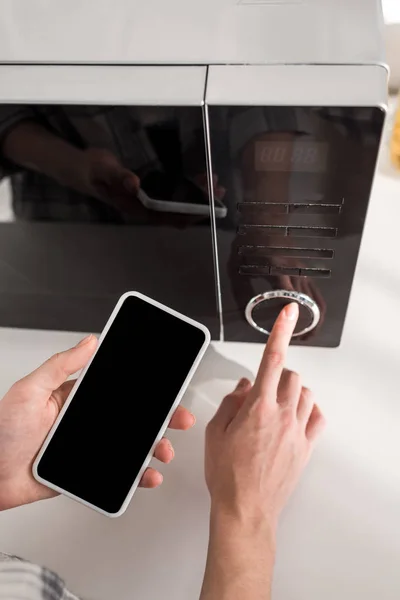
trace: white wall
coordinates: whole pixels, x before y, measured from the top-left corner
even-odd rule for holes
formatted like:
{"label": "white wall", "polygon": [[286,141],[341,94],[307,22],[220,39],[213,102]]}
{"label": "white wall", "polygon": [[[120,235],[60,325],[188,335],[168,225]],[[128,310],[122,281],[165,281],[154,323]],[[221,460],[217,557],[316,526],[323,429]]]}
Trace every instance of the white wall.
{"label": "white wall", "polygon": [[396,22],[400,22],[400,4],[399,0],[383,0],[383,8],[386,21],[390,23]]}
{"label": "white wall", "polygon": [[383,7],[386,23],[386,42],[387,60],[391,70],[390,85],[392,89],[396,89],[400,88],[400,0],[383,0]]}

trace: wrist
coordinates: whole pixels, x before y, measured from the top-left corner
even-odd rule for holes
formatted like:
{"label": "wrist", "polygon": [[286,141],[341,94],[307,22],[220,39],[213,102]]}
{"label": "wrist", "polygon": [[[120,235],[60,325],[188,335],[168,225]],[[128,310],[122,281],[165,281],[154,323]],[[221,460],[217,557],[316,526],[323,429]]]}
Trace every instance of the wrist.
{"label": "wrist", "polygon": [[278,519],[274,512],[265,508],[265,503],[260,503],[252,501],[248,498],[242,499],[242,501],[233,501],[227,502],[211,496],[211,524],[215,521],[224,521],[228,522],[233,526],[249,532],[256,531],[264,531],[275,535],[278,524]]}
{"label": "wrist", "polygon": [[209,544],[206,572],[201,596],[201,600],[240,600],[245,597],[254,600],[266,600],[270,598],[273,568],[275,557],[275,539],[276,529],[275,524],[268,518],[249,516],[243,511],[235,514],[222,505],[212,502]]}
{"label": "wrist", "polygon": [[22,503],[17,500],[15,490],[12,490],[12,486],[10,485],[8,481],[0,480],[0,512],[19,506]]}
{"label": "wrist", "polygon": [[27,478],[25,476],[9,479],[4,479],[0,478],[0,512],[33,503],[40,500],[53,497],[56,495],[53,491],[37,483],[30,477]]}
{"label": "wrist", "polygon": [[210,516],[210,525],[211,531],[224,529],[226,533],[233,535],[239,535],[244,538],[248,537],[252,539],[259,538],[275,545],[277,526],[277,520],[266,513],[262,511],[252,511],[228,508],[221,504],[212,501]]}

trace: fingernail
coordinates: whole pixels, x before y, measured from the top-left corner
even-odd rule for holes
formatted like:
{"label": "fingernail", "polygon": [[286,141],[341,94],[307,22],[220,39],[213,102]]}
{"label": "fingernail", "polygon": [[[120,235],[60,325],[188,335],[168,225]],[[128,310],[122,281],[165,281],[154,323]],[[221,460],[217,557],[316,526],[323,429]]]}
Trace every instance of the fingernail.
{"label": "fingernail", "polygon": [[291,303],[284,309],[286,318],[291,321],[295,320],[298,316],[299,312],[299,308],[297,303]]}
{"label": "fingernail", "polygon": [[76,346],[76,347],[80,347],[85,345],[89,343],[93,338],[93,337],[92,333],[81,340]]}
{"label": "fingernail", "polygon": [[237,389],[239,390],[245,388],[247,385],[247,380],[245,378],[241,378],[243,379],[240,379],[237,385]]}
{"label": "fingernail", "polygon": [[192,423],[191,427],[193,427],[194,426],[196,422],[196,419],[195,414],[194,416],[191,412],[190,414],[192,418]]}
{"label": "fingernail", "polygon": [[170,442],[168,440],[169,450],[171,461],[174,458],[175,454],[174,450]]}

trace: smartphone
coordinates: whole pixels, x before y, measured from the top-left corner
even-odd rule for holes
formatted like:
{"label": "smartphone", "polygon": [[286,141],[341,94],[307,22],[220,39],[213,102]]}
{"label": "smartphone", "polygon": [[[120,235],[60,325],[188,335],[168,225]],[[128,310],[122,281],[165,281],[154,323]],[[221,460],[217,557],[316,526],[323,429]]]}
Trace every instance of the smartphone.
{"label": "smartphone", "polygon": [[[145,208],[158,212],[164,212],[176,214],[192,215],[206,217],[210,217],[210,207],[208,196],[195,181],[185,176],[179,186],[180,192],[179,199],[172,200],[174,185],[168,180],[161,180],[153,173],[143,180],[137,196],[139,200]],[[222,219],[226,217],[228,212],[227,208],[219,198],[214,197],[214,214],[217,219]]]}
{"label": "smartphone", "polygon": [[[147,195],[145,191],[141,188],[138,192],[137,197],[146,209],[158,212],[164,212],[176,214],[193,215],[207,217],[210,215],[210,208],[208,200],[204,197],[204,200],[199,193],[196,201],[190,202],[188,201],[184,203],[165,200],[155,199]],[[217,197],[214,201],[214,212],[217,219],[225,218],[227,215],[227,208]]]}
{"label": "smartphone", "polygon": [[155,447],[165,432],[166,428],[210,342],[210,333],[205,326],[137,292],[129,292],[121,297],[111,315],[99,340],[96,352],[79,377],[34,463],[33,472],[35,479],[46,486],[110,517],[118,517],[124,513],[153,455]]}

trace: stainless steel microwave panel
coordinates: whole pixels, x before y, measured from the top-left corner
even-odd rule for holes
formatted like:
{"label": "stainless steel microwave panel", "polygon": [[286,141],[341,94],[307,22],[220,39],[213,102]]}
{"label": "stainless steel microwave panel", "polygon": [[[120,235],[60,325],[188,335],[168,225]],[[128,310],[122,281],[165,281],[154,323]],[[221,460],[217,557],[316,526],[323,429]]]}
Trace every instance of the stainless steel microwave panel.
{"label": "stainless steel microwave panel", "polygon": [[383,18],[380,0],[169,0],[103,0],[99,2],[74,2],[73,6],[66,0],[38,4],[24,0],[2,0],[2,17],[0,23],[0,58],[2,62],[58,64],[128,64],[180,65],[267,64],[373,64],[384,61]]}
{"label": "stainless steel microwave panel", "polygon": [[378,0],[270,2],[266,0],[205,0],[201,3],[173,0],[168,3],[113,0],[100,6],[85,4],[60,16],[63,4],[47,6],[45,14],[18,0],[3,3],[0,40],[0,326],[100,331],[117,297],[127,289],[138,289],[207,324],[215,339],[264,341],[280,307],[294,299],[300,303],[301,317],[293,343],[335,347],[340,341],[367,210],[385,112],[387,75],[384,63],[381,7]]}

